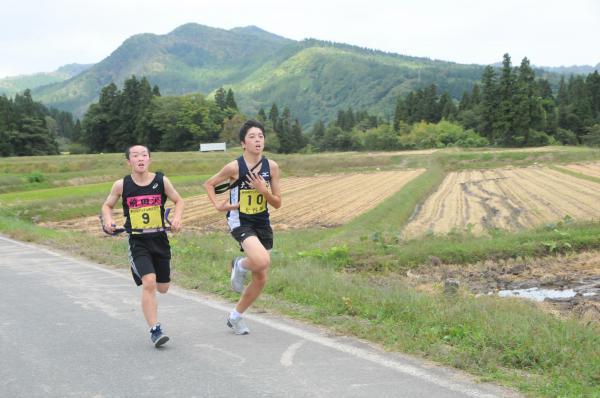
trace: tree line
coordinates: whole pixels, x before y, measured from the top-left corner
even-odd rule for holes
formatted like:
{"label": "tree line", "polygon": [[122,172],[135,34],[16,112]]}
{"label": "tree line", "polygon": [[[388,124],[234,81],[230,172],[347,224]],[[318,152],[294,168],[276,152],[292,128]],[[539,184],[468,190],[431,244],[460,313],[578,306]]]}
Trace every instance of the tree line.
{"label": "tree line", "polygon": [[58,154],[58,140],[70,140],[82,131],[79,121],[74,122],[71,113],[45,107],[42,103],[33,101],[29,88],[21,94],[16,94],[12,99],[4,95],[0,96],[0,156],[14,156],[47,155]]}
{"label": "tree line", "polygon": [[475,130],[492,145],[513,147],[543,145],[557,143],[574,145],[581,144],[594,144],[600,128],[600,75],[596,71],[585,76],[581,75],[571,76],[567,81],[563,76],[555,96],[548,80],[536,77],[528,59],[524,58],[518,68],[512,68],[510,55],[505,53],[500,71],[488,65],[483,72],[480,84],[475,84],[470,92],[464,92],[460,101],[456,105],[445,91],[440,97],[434,85],[409,93],[406,97],[398,99],[393,122],[394,130],[399,131],[401,123],[415,123],[421,121],[436,123],[443,119],[459,123],[463,128]]}

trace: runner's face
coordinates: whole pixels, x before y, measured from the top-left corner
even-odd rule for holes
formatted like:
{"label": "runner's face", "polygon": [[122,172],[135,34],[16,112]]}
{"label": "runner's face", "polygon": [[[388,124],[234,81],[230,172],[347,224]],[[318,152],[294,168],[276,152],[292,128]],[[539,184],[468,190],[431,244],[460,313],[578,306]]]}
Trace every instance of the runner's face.
{"label": "runner's face", "polygon": [[251,127],[248,131],[245,137],[243,144],[243,147],[247,152],[259,154],[263,151],[264,147],[264,136],[262,132],[259,128],[255,127]]}
{"label": "runner's face", "polygon": [[148,168],[151,162],[150,156],[146,147],[140,146],[135,146],[130,149],[129,159],[128,161],[131,167],[133,172],[142,173],[148,170]]}

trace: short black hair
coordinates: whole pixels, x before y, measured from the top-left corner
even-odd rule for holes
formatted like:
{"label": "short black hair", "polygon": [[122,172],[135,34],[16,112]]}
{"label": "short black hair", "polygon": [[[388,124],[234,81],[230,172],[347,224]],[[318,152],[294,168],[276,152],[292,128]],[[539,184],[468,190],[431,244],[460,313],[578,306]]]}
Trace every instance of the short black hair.
{"label": "short black hair", "polygon": [[149,156],[150,156],[150,150],[147,146],[140,144],[136,144],[128,147],[125,152],[125,156],[127,160],[129,160],[130,152],[131,148],[135,146],[141,146],[145,148],[146,148],[147,151]]}
{"label": "short black hair", "polygon": [[263,124],[258,121],[254,120],[247,120],[242,126],[240,129],[239,134],[240,142],[244,141],[247,133],[250,128],[255,127],[261,130],[262,133],[265,134],[265,129]]}

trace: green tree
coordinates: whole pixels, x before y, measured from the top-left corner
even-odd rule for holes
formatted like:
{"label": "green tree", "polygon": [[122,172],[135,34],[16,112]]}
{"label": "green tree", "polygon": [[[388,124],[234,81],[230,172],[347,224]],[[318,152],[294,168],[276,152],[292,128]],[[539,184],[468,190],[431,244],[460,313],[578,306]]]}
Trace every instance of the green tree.
{"label": "green tree", "polygon": [[499,105],[498,116],[493,127],[494,133],[503,145],[510,146],[515,146],[517,143],[516,133],[514,127],[514,108],[513,104],[515,99],[516,87],[516,77],[511,65],[511,59],[509,54],[504,54],[498,86]]}
{"label": "green tree", "polygon": [[451,120],[455,119],[458,111],[456,106],[453,100],[448,93],[449,92],[444,92],[440,98],[438,107],[440,111],[440,119]]}
{"label": "green tree", "polygon": [[238,108],[236,102],[234,98],[234,94],[231,88],[229,88],[227,92],[225,101],[226,107],[234,110],[238,110]]}
{"label": "green tree", "polygon": [[497,76],[495,71],[492,66],[486,66],[482,75],[482,82],[481,105],[480,111],[481,113],[481,124],[478,129],[488,138],[491,143],[496,143],[498,137],[495,134],[494,126],[499,117],[498,110],[499,101],[498,92],[498,88],[496,80]]}
{"label": "green tree", "polygon": [[274,131],[278,133],[279,133],[278,129],[279,123],[279,111],[277,105],[273,103],[270,110],[269,115],[269,120]]}
{"label": "green tree", "polygon": [[264,124],[266,123],[267,119],[266,112],[265,114],[264,108],[261,107],[258,112],[257,115],[257,120]]}
{"label": "green tree", "polygon": [[215,95],[215,102],[218,107],[223,110],[227,107],[226,96],[226,92],[223,87],[221,87],[216,90]]}

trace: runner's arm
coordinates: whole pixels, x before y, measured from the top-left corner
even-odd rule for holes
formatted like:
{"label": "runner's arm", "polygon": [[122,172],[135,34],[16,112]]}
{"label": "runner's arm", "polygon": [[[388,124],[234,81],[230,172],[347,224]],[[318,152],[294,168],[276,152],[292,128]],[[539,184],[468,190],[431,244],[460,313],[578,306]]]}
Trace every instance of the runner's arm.
{"label": "runner's arm", "polygon": [[230,204],[228,199],[219,203],[216,196],[215,186],[225,181],[230,181],[238,176],[238,169],[237,162],[233,161],[224,166],[219,172],[204,182],[203,186],[207,193],[209,200],[218,211],[227,211],[239,208],[239,203],[234,204]]}
{"label": "runner's arm", "polygon": [[169,179],[165,176],[163,179],[165,189],[165,193],[170,200],[175,204],[175,209],[173,219],[171,222],[172,231],[176,232],[180,230],[182,226],[182,218],[184,207],[184,201],[172,184]]}
{"label": "runner's arm", "polygon": [[123,192],[123,179],[121,179],[116,181],[113,185],[109,194],[102,206],[102,216],[105,230],[110,232],[114,232],[116,228],[115,227],[112,215],[113,208],[121,196]]}

